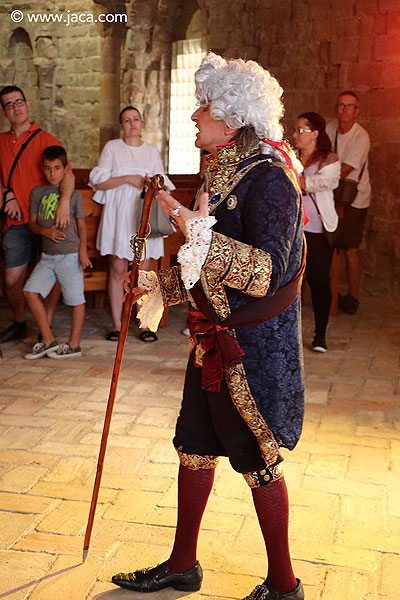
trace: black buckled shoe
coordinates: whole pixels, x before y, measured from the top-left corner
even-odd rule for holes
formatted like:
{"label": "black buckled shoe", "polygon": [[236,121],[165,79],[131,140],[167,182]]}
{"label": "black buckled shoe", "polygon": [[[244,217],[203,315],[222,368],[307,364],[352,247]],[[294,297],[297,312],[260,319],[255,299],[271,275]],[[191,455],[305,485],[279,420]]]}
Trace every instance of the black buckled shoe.
{"label": "black buckled shoe", "polygon": [[251,594],[242,600],[304,600],[304,592],[303,587],[300,580],[297,579],[298,584],[294,590],[288,593],[284,594],[279,594],[278,590],[267,580],[262,584],[257,586],[251,593]]}
{"label": "black buckled shoe", "polygon": [[203,571],[198,561],[195,566],[189,570],[183,573],[173,573],[169,571],[168,561],[149,569],[147,568],[130,573],[120,573],[111,577],[114,584],[126,589],[139,592],[149,592],[158,591],[166,588],[171,587],[179,591],[196,591],[200,590],[203,577]]}

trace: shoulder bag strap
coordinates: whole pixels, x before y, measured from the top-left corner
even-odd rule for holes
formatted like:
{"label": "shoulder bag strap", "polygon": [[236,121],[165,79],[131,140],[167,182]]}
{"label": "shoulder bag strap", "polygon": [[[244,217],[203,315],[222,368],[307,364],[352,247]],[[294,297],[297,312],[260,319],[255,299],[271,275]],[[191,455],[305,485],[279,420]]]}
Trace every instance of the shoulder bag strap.
{"label": "shoulder bag strap", "polygon": [[40,127],[34,131],[24,143],[21,147],[16,156],[11,167],[8,178],[7,186],[8,190],[11,186],[11,179],[19,159],[25,149],[28,145],[39,132],[42,131]]}

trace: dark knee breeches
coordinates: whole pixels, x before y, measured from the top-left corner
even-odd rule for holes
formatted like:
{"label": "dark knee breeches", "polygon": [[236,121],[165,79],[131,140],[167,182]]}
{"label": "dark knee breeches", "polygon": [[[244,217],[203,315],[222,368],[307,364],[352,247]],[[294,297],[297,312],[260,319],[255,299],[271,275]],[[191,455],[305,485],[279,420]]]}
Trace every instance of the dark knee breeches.
{"label": "dark knee breeches", "polygon": [[278,453],[275,464],[267,467],[256,438],[251,430],[239,413],[233,402],[226,381],[221,382],[221,392],[209,392],[201,389],[201,368],[194,367],[192,355],[189,359],[185,382],[182,405],[176,427],[176,431],[173,443],[178,452],[181,464],[192,469],[211,469],[216,467],[219,456],[227,456],[234,470],[242,474],[250,487],[259,487],[281,478],[282,472],[279,463],[283,460]]}

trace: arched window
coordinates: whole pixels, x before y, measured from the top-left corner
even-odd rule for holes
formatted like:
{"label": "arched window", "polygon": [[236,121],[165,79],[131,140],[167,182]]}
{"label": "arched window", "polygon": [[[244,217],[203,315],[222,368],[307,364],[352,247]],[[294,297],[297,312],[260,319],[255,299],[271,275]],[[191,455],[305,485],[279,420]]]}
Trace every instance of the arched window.
{"label": "arched window", "polygon": [[202,38],[177,41],[173,43],[172,54],[171,84],[170,93],[170,121],[169,144],[169,172],[173,174],[192,174],[199,172],[200,152],[194,145],[196,132],[194,124],[190,118],[195,109],[195,97],[194,74],[206,52],[207,48]]}

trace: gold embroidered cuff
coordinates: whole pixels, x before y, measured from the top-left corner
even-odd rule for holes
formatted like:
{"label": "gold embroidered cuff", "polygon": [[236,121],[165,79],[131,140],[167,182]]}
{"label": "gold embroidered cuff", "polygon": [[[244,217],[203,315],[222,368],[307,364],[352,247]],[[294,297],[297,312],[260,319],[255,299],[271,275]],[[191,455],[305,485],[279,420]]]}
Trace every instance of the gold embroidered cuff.
{"label": "gold embroidered cuff", "polygon": [[211,245],[206,260],[203,266],[203,270],[209,269],[215,272],[221,277],[228,271],[232,258],[232,254],[231,239],[224,235],[214,232],[213,231]]}
{"label": "gold embroidered cuff", "polygon": [[254,247],[252,250],[253,266],[253,276],[248,286],[244,291],[251,296],[260,297],[265,296],[270,284],[270,280],[272,272],[272,262],[270,254]]}
{"label": "gold embroidered cuff", "polygon": [[252,296],[261,297],[266,294],[269,286],[272,268],[272,263],[270,255],[264,251],[230,238],[220,233],[213,232],[212,240],[209,252],[203,268],[205,270],[209,269],[217,273],[221,281],[227,286],[243,291]]}
{"label": "gold embroidered cuff", "polygon": [[174,265],[174,267],[158,271],[158,277],[162,296],[164,305],[169,306],[178,304],[188,300],[188,297],[186,291],[180,278],[180,269]]}
{"label": "gold embroidered cuff", "polygon": [[219,456],[207,455],[187,454],[177,449],[178,456],[181,464],[186,467],[192,470],[207,469],[214,469],[217,465],[219,460]]}

